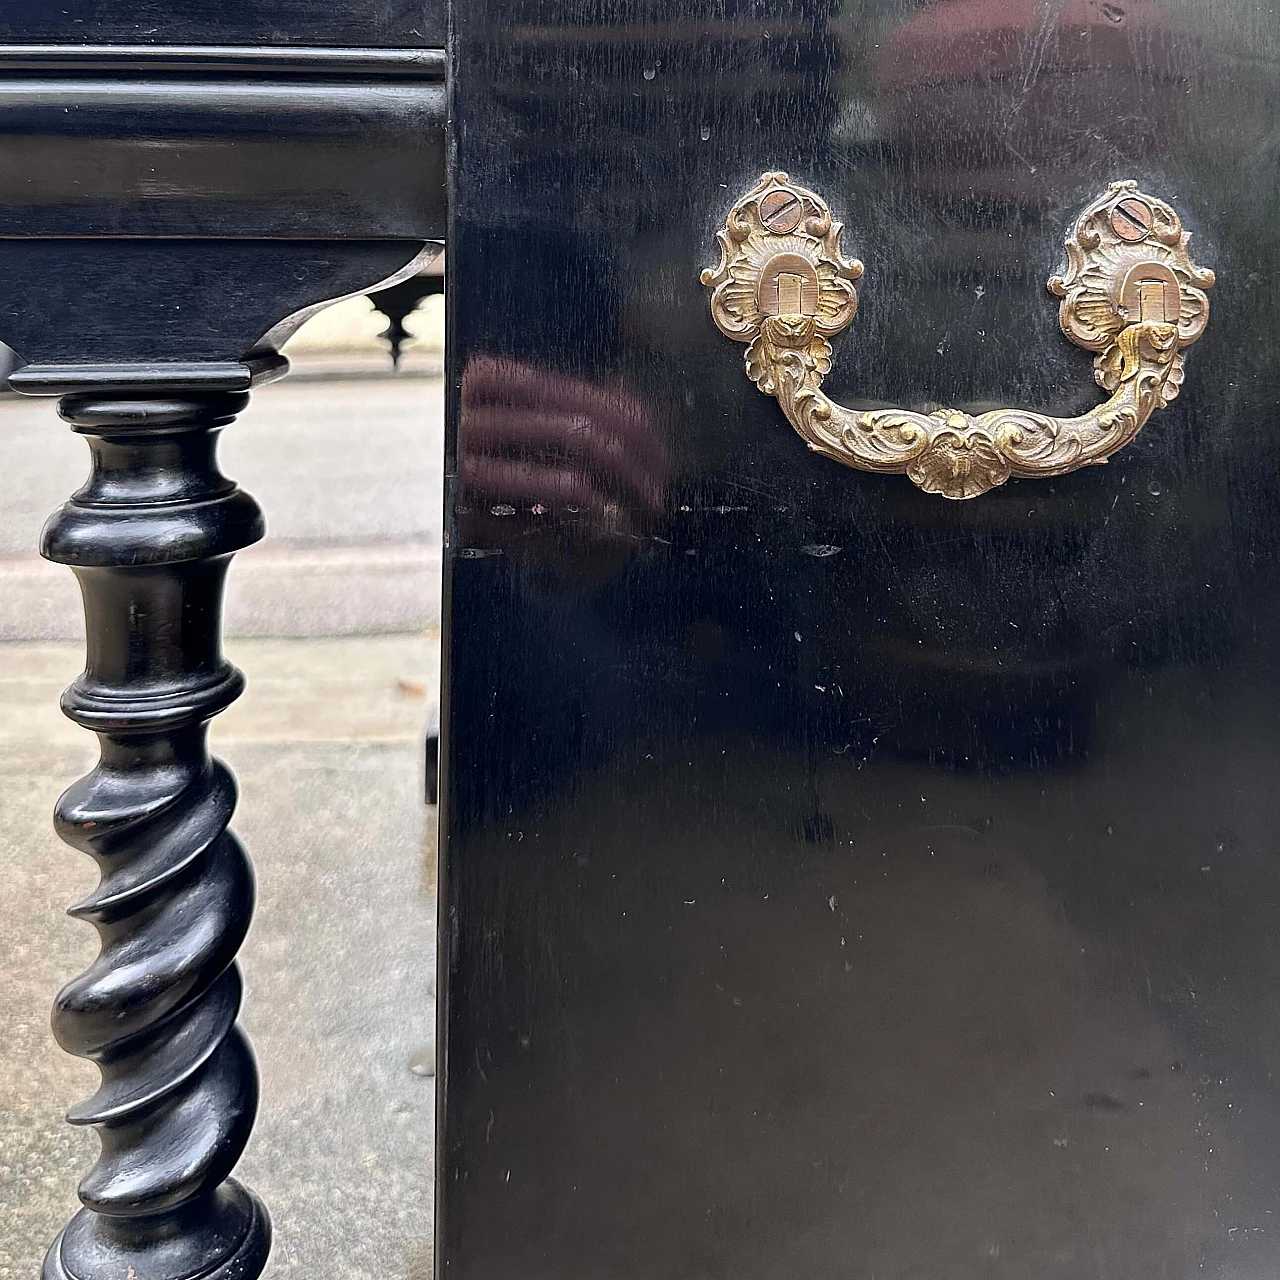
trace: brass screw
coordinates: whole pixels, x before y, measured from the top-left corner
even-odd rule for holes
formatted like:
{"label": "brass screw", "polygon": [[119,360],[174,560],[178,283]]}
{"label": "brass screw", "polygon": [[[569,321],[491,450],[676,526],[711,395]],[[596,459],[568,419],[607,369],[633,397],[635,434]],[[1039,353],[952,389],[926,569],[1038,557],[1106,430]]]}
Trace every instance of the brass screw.
{"label": "brass screw", "polygon": [[1110,219],[1114,231],[1121,239],[1132,243],[1144,239],[1151,230],[1153,219],[1152,211],[1144,201],[1134,198],[1122,199],[1114,208]]}
{"label": "brass screw", "polygon": [[800,220],[803,210],[801,201],[795,193],[785,189],[772,191],[762,198],[759,205],[759,211],[762,223],[771,231],[777,234],[784,234],[794,230]]}

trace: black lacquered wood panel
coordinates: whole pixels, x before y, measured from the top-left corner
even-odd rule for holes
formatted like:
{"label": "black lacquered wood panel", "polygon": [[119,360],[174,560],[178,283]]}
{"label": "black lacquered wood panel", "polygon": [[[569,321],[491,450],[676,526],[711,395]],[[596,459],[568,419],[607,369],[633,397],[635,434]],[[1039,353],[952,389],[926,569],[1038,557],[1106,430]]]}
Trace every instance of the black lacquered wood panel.
{"label": "black lacquered wood panel", "polygon": [[[439,1274],[449,1278],[864,1277],[993,1280],[1272,1276],[1280,1269],[1280,947],[1280,723],[1277,380],[1280,347],[1277,12],[1268,4],[998,3],[583,4],[481,0],[456,8],[458,154],[450,256],[456,481],[451,502],[443,929],[448,966]],[[1180,398],[1108,465],[955,503],[815,457],[742,373],[742,349],[715,331],[698,277],[731,202],[774,167],[824,194],[868,270],[826,387],[842,402],[1082,410],[1098,398],[1088,357],[1064,341],[1046,284],[1073,216],[1111,181],[1130,177],[1175,205],[1219,283]]]}

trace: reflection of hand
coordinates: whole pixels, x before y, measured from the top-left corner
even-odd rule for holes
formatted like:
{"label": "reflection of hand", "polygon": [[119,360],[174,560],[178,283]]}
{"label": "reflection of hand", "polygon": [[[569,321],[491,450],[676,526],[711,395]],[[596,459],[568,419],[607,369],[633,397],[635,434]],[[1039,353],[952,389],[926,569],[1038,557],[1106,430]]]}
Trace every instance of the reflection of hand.
{"label": "reflection of hand", "polygon": [[566,516],[602,534],[638,535],[661,510],[669,466],[664,444],[640,399],[621,386],[575,379],[508,358],[481,355],[470,359],[463,374],[458,450],[466,540],[503,543],[532,532],[552,514],[561,525]]}

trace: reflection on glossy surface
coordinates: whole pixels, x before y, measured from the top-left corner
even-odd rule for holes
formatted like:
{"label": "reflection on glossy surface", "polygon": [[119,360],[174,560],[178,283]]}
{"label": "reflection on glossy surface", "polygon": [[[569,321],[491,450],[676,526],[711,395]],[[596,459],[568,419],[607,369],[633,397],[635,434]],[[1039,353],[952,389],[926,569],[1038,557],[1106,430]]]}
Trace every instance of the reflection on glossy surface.
{"label": "reflection on glossy surface", "polygon": [[[889,1276],[910,1280],[1091,1280],[1114,1276],[1260,1280],[1280,1271],[1280,1020],[1277,606],[1278,16],[1273,6],[1109,1],[580,5],[480,1],[458,13],[458,174],[452,259],[458,472],[453,518],[446,780],[447,1111],[441,1172],[440,1273],[459,1278]],[[741,352],[715,331],[697,271],[734,198],[773,166],[827,197],[866,269],[857,323],[827,379],[834,399],[864,407],[1029,404],[1066,416],[1094,403],[1088,356],[1064,342],[1041,290],[1071,216],[1109,182],[1128,175],[1170,200],[1221,279],[1183,394],[1106,466],[953,504],[815,458],[741,375]],[[568,509],[541,429],[595,394],[611,408],[586,414],[576,477],[617,503],[609,524]],[[500,502],[538,515],[541,555],[525,554],[491,512]],[[518,503],[487,478],[478,456],[523,458]],[[647,479],[619,485],[610,440]],[[506,391],[472,393],[484,369],[505,369]],[[491,406],[519,404],[508,427]]]}
{"label": "reflection on glossy surface", "polygon": [[457,458],[466,505],[460,510],[468,535],[484,544],[480,551],[539,543],[543,519],[552,509],[575,518],[577,541],[588,531],[603,539],[640,537],[663,511],[663,486],[670,470],[667,455],[640,401],[623,386],[594,383],[541,370],[534,364],[479,355],[468,362],[463,376],[461,402],[466,423]]}

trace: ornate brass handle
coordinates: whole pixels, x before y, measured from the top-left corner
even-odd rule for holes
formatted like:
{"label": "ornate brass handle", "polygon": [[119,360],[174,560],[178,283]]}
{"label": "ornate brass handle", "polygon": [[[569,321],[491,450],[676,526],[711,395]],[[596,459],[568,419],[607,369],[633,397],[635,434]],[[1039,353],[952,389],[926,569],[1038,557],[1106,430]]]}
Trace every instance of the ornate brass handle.
{"label": "ornate brass handle", "polygon": [[920,488],[955,500],[977,497],[1012,477],[1052,477],[1104,461],[1136,436],[1153,411],[1175,399],[1183,379],[1183,351],[1205,331],[1214,273],[1191,262],[1188,236],[1170,205],[1139,192],[1136,181],[1116,182],[1081,212],[1065,241],[1066,263],[1048,282],[1049,291],[1060,298],[1060,325],[1069,340],[1094,353],[1095,380],[1111,397],[1081,418],[1060,418],[1027,410],[1001,409],[973,416],[949,407],[926,414],[895,408],[854,411],[834,403],[820,390],[832,356],[828,339],[850,324],[858,307],[854,283],[863,273],[862,263],[841,256],[841,227],[821,197],[789,181],[786,173],[770,172],[733,206],[719,240],[721,263],[702,272],[715,322],[726,335],[747,344],[746,371],[762,392],[775,396],[793,427],[812,449],[853,468],[882,473],[905,473]]}

